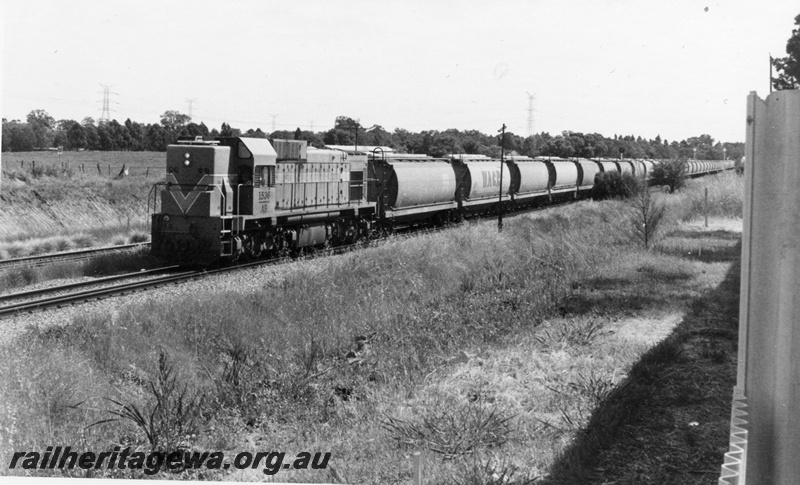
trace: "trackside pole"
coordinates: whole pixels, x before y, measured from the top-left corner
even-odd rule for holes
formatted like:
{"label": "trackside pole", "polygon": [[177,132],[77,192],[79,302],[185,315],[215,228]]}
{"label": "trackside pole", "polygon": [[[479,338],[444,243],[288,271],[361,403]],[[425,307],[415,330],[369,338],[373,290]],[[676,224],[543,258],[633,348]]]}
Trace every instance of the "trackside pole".
{"label": "trackside pole", "polygon": [[746,156],[749,163],[745,175],[744,221],[742,247],[737,383],[734,391],[729,452],[725,456],[719,484],[794,484],[800,479],[800,291],[800,191],[796,190],[800,182],[800,90],[775,91],[762,101],[753,91],[747,98]]}
{"label": "trackside pole", "polygon": [[501,140],[500,175],[499,199],[498,210],[498,232],[502,232],[503,226],[503,208],[502,199],[503,179],[504,157],[504,144],[506,124],[503,124],[501,130],[498,131],[501,133]]}

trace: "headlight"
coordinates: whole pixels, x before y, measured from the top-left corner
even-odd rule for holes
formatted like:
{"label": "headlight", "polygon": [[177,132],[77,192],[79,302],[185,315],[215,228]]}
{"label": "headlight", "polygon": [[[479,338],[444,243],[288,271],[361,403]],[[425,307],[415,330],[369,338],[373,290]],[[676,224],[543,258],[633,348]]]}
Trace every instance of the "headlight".
{"label": "headlight", "polygon": [[190,164],[190,153],[186,152],[188,153],[185,153],[185,158],[184,165],[188,167]]}

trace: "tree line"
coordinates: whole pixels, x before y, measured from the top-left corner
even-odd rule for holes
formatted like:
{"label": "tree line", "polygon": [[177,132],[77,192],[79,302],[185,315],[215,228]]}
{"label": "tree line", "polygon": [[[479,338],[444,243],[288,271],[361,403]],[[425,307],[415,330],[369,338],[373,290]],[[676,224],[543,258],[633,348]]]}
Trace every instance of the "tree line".
{"label": "tree line", "polygon": [[[439,157],[448,154],[480,154],[499,159],[501,152],[500,135],[487,135],[476,130],[430,130],[414,132],[400,128],[390,132],[378,125],[366,128],[358,120],[345,116],[336,117],[334,128],[323,132],[314,132],[306,130],[280,130],[269,133],[258,129],[241,130],[224,123],[218,128],[209,129],[204,123],[194,123],[188,115],[175,111],[167,111],[162,115],[159,123],[143,124],[127,119],[123,124],[115,120],[99,123],[87,116],[80,122],[73,120],[56,120],[45,111],[38,109],[30,112],[25,122],[2,119],[2,151],[27,151],[60,147],[66,150],[127,151],[165,151],[166,146],[186,137],[246,136],[260,138],[305,140],[312,146],[320,148],[327,145],[366,146],[387,146],[398,152],[424,154]],[[533,156],[579,157],[586,158],[639,158],[660,159],[693,158],[706,160],[735,159],[743,155],[744,147],[742,143],[722,143],[705,134],[679,141],[669,141],[657,135],[653,140],[631,135],[615,135],[607,137],[600,134],[565,131],[559,134],[541,133],[526,137],[507,132],[502,143],[506,153]]]}

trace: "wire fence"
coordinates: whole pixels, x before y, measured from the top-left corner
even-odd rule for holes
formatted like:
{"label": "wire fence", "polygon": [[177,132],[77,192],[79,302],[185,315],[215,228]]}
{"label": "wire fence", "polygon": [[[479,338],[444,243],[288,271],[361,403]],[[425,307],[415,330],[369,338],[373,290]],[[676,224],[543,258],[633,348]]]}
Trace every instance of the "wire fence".
{"label": "wire fence", "polygon": [[16,171],[21,171],[34,173],[38,170],[46,172],[69,171],[73,173],[101,175],[109,177],[116,176],[135,176],[146,177],[163,175],[165,171],[165,165],[145,165],[121,163],[107,163],[90,160],[73,160],[60,162],[29,160],[20,160],[18,161],[3,161],[2,168],[4,175],[9,175]]}

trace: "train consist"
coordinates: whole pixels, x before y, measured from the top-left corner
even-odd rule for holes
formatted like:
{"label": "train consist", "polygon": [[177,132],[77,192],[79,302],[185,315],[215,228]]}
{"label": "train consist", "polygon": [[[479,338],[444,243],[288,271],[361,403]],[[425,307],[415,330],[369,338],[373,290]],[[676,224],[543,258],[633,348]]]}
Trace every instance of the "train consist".
{"label": "train consist", "polygon": [[[156,197],[160,197],[160,207],[152,216],[152,253],[161,258],[186,264],[208,265],[311,247],[347,244],[382,233],[419,224],[442,224],[498,210],[501,191],[505,210],[519,210],[559,200],[578,198],[590,193],[598,173],[614,171],[646,178],[657,162],[645,160],[530,158],[513,155],[503,161],[475,155],[456,155],[445,158],[390,153],[308,148],[305,141],[225,137],[213,141],[189,140],[167,147],[166,180],[153,188],[153,208],[158,207]],[[690,161],[685,169],[692,176],[734,168],[732,161]]]}

